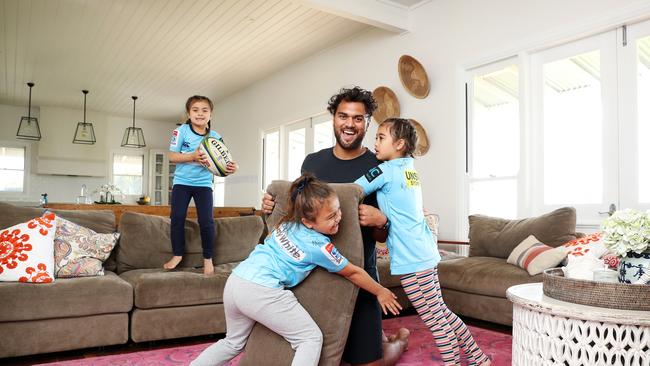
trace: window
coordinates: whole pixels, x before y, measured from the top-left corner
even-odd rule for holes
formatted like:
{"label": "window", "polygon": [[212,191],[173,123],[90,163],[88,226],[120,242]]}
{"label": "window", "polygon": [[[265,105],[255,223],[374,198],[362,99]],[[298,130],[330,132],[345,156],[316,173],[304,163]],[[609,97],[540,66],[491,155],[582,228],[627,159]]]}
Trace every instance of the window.
{"label": "window", "polygon": [[263,149],[262,154],[262,191],[274,180],[279,179],[293,180],[300,176],[302,164],[307,154],[334,146],[334,136],[331,116],[327,114],[323,114],[295,122],[262,132]]}
{"label": "window", "polygon": [[126,195],[141,195],[143,192],[143,183],[144,161],[143,155],[131,155],[117,154],[117,153],[113,155],[113,163],[112,167],[113,183]]}
{"label": "window", "polygon": [[264,191],[270,184],[274,180],[280,179],[280,129],[275,129],[270,131],[265,132],[263,136],[263,162],[262,167],[263,171],[262,176],[263,177],[261,190]]}
{"label": "window", "polygon": [[25,147],[14,147],[0,146],[0,175],[3,177],[0,180],[0,192],[10,192],[21,193],[25,191],[25,171],[26,149]]}
{"label": "window", "polygon": [[[622,28],[528,54],[523,53],[516,58],[470,70],[467,74],[467,128],[465,189],[466,209],[459,212],[459,220],[466,221],[467,214],[479,213],[509,218],[539,215],[562,206],[576,207],[579,228],[583,231],[596,230],[612,203],[618,208],[633,208],[645,210],[650,208],[650,143],[650,93],[650,21]],[[468,227],[460,227],[459,237],[465,237]]]}
{"label": "window", "polygon": [[520,137],[519,98],[519,73],[518,66],[511,61],[473,71],[473,77],[468,88],[468,99],[472,107],[469,140],[469,214],[478,213],[501,217],[512,218],[517,216]]}

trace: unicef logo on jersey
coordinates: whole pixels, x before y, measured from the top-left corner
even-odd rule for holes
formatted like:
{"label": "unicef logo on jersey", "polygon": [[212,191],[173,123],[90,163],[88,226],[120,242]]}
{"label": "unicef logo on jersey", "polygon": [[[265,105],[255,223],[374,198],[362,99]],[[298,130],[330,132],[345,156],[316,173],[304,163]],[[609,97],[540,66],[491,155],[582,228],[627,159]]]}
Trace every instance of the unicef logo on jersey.
{"label": "unicef logo on jersey", "polygon": [[275,240],[283,250],[287,254],[292,258],[298,261],[302,261],[305,257],[305,252],[293,243],[289,238],[286,231],[286,224],[283,224],[275,230],[274,236]]}

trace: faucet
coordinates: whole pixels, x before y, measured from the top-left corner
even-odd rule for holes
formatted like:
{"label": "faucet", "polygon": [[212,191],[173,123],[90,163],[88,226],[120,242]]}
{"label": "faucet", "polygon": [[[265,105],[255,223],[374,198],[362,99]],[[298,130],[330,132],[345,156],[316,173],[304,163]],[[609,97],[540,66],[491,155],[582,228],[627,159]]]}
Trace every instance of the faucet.
{"label": "faucet", "polygon": [[82,183],[80,196],[84,197],[85,195],[85,194],[87,187],[84,183],[83,185]]}

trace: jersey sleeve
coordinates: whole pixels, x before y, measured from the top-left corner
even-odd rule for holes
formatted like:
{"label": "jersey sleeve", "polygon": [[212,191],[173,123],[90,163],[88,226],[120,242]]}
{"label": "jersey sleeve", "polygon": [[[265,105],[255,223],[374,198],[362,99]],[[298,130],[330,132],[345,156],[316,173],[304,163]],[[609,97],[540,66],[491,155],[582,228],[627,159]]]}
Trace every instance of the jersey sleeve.
{"label": "jersey sleeve", "polygon": [[388,179],[388,174],[384,171],[387,169],[387,165],[381,164],[377,166],[372,168],[366,173],[361,177],[357,179],[354,183],[362,187],[365,195],[367,195],[371,193],[379,190],[387,183]]}
{"label": "jersey sleeve", "polygon": [[181,128],[183,126],[176,128],[172,133],[169,150],[175,152],[181,152],[181,148],[183,143],[183,136]]}
{"label": "jersey sleeve", "polygon": [[315,264],[324,268],[330,272],[339,272],[349,263],[348,259],[344,257],[328,239],[320,242],[315,249],[313,255],[313,260]]}

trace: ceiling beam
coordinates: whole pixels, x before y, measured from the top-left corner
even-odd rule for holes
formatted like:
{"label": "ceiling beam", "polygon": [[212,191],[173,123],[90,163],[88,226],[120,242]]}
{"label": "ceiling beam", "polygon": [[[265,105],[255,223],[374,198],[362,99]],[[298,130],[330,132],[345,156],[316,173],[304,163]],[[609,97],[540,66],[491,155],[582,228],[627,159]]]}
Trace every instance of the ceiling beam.
{"label": "ceiling beam", "polygon": [[300,0],[298,1],[311,8],[377,27],[383,29],[396,33],[401,33],[408,32],[410,28],[409,15],[409,10],[401,6],[378,0]]}

